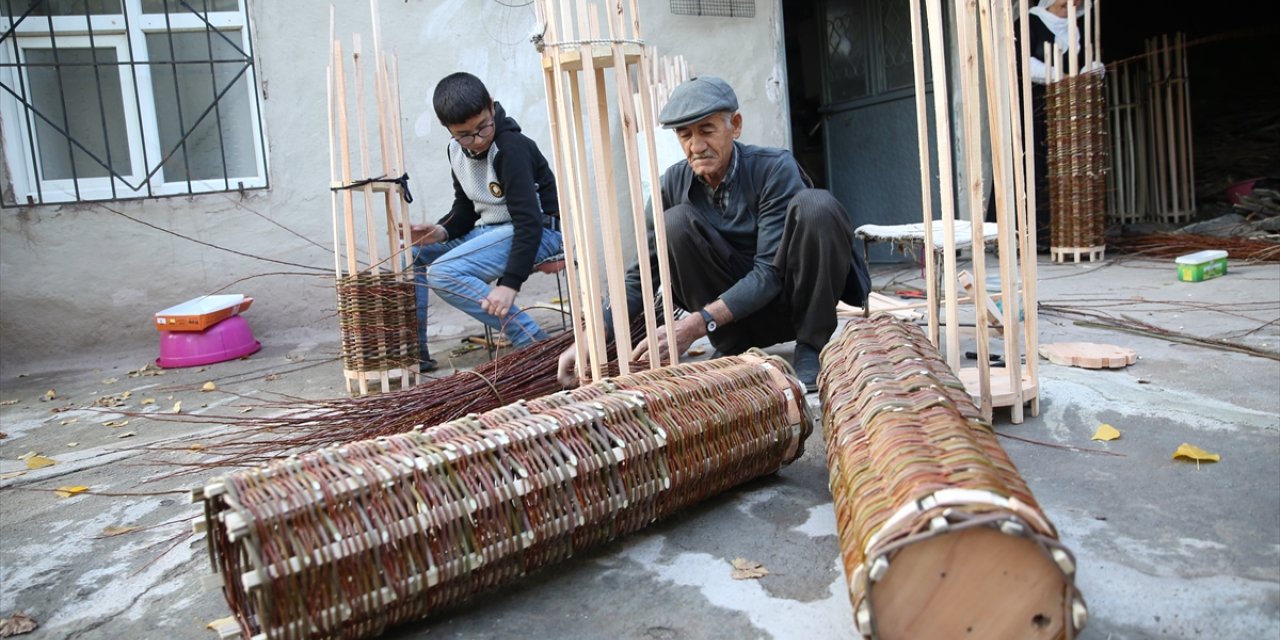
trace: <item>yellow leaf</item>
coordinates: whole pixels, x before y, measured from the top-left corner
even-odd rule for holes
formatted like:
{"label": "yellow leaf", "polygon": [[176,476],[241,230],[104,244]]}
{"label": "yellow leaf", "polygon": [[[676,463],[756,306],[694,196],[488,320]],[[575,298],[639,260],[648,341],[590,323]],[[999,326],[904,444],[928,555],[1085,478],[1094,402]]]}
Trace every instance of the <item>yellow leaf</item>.
{"label": "yellow leaf", "polygon": [[47,467],[56,464],[56,460],[38,454],[29,457],[25,460],[27,468],[32,470]]}
{"label": "yellow leaf", "polygon": [[119,396],[122,400],[124,399],[128,399],[131,395],[132,391],[126,390]]}
{"label": "yellow leaf", "polygon": [[118,378],[112,377],[108,378],[106,378],[101,381],[102,384],[110,384],[114,383],[118,381]]}
{"label": "yellow leaf", "polygon": [[1210,453],[1200,448],[1187,443],[1182,443],[1173,454],[1172,459],[1184,458],[1197,461],[1212,462],[1220,461],[1221,455]]}
{"label": "yellow leaf", "polygon": [[52,389],[47,390],[42,398],[46,401],[49,401],[57,398],[56,390]]}
{"label": "yellow leaf", "polygon": [[116,421],[109,421],[102,424],[105,426],[115,428],[126,426],[130,422],[127,420],[120,420]]}
{"label": "yellow leaf", "polygon": [[0,473],[0,480],[5,480],[10,479],[21,476],[21,475],[25,475],[26,471],[12,471],[14,472]]}
{"label": "yellow leaf", "polygon": [[112,537],[138,530],[139,526],[125,526],[109,525],[103,529],[101,533],[105,537]]}
{"label": "yellow leaf", "polygon": [[73,448],[77,446],[78,446],[78,442],[69,442],[68,441],[67,446]]}
{"label": "yellow leaf", "polygon": [[207,381],[209,382],[204,383],[200,390],[203,392],[207,392],[215,390],[217,388],[215,383],[211,381]]}
{"label": "yellow leaf", "polygon": [[0,401],[0,406],[7,406],[17,404],[20,400],[14,399],[8,400]]}
{"label": "yellow leaf", "polygon": [[1120,437],[1121,433],[1110,424],[1101,423],[1093,435],[1091,439],[1094,440],[1108,441],[1116,439]]}
{"label": "yellow leaf", "polygon": [[180,413],[181,411],[182,405],[182,401],[177,401],[174,405],[172,411],[174,413]]}
{"label": "yellow leaf", "polygon": [[150,405],[155,404],[156,400],[153,398],[146,398],[141,401],[142,406],[143,405]]}
{"label": "yellow leaf", "polygon": [[26,460],[35,456],[38,455],[36,451],[30,451],[18,457],[19,460]]}
{"label": "yellow leaf", "polygon": [[64,498],[88,491],[89,487],[80,485],[74,486],[62,486],[55,489],[55,494],[60,497]]}
{"label": "yellow leaf", "polygon": [[189,446],[188,449],[192,451],[202,451],[207,448],[205,445],[198,443]]}

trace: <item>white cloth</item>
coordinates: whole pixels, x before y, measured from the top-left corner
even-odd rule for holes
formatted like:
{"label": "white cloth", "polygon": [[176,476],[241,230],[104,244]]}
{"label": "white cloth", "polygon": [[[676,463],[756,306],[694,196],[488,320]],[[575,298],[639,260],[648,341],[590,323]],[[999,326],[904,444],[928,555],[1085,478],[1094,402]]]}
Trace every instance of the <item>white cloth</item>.
{"label": "white cloth", "polygon": [[[883,225],[865,224],[856,228],[855,235],[865,240],[908,244],[924,245],[924,223],[915,223],[902,225]],[[954,238],[956,249],[968,248],[972,241],[972,230],[969,220],[954,220]],[[945,243],[943,221],[935,219],[932,223],[932,239],[935,249],[945,249]],[[982,229],[984,242],[989,243],[998,240],[998,224],[991,222],[985,222]]]}

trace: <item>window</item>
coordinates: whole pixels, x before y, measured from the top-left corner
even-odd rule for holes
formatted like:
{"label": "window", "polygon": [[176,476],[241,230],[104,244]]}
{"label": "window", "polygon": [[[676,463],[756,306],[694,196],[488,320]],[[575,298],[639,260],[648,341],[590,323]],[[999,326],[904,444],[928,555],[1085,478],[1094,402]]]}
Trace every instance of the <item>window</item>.
{"label": "window", "polygon": [[0,23],[6,30],[0,41],[0,123],[3,129],[3,206],[179,195],[267,187],[267,166],[245,0],[0,0]]}
{"label": "window", "polygon": [[671,12],[676,15],[713,16],[718,17],[741,17],[750,18],[755,16],[755,0],[671,0]]}

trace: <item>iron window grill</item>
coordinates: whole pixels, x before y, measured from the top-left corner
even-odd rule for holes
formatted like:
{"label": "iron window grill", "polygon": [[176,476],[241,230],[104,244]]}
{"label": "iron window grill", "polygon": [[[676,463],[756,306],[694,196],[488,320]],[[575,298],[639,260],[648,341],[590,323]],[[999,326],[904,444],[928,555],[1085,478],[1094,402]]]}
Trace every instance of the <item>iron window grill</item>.
{"label": "iron window grill", "polygon": [[3,133],[2,206],[160,197],[268,187],[267,162],[246,0],[0,0],[0,123]]}
{"label": "iron window grill", "polygon": [[684,15],[751,18],[755,16],[755,0],[671,0],[671,12],[676,15]]}

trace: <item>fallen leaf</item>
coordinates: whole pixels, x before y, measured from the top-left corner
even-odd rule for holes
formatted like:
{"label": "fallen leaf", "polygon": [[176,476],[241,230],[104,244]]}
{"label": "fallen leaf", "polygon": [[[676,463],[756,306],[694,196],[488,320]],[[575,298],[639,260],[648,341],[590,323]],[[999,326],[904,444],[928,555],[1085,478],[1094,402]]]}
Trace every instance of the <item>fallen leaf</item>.
{"label": "fallen leaf", "polygon": [[105,537],[112,537],[138,530],[139,526],[125,526],[109,525],[103,529],[101,533]]}
{"label": "fallen leaf", "polygon": [[80,485],[74,486],[62,486],[55,489],[55,494],[60,497],[64,498],[88,491],[89,487]]}
{"label": "fallen leaf", "polygon": [[153,398],[146,398],[141,401],[142,406],[143,405],[150,405],[155,404],[156,400]]}
{"label": "fallen leaf", "polygon": [[56,460],[38,454],[26,458],[25,461],[27,468],[33,470],[51,466],[56,464]]}
{"label": "fallen leaf", "polygon": [[29,452],[18,457],[19,460],[26,460],[37,455],[37,452],[33,451],[29,451]]}
{"label": "fallen leaf", "polygon": [[1120,437],[1121,433],[1111,425],[1106,423],[1101,423],[1091,438],[1093,440],[1107,441],[1114,440]]}
{"label": "fallen leaf", "polygon": [[1194,460],[1198,463],[1202,461],[1207,462],[1215,462],[1220,461],[1221,455],[1210,453],[1200,448],[1187,443],[1182,443],[1175,451],[1172,456],[1172,459],[1182,458],[1187,459]]}
{"label": "fallen leaf", "polygon": [[265,382],[266,381],[274,381],[279,379],[281,377],[277,374],[273,373],[264,377]]}
{"label": "fallen leaf", "polygon": [[104,426],[115,428],[126,426],[130,422],[127,420],[119,420],[117,421],[110,421],[103,423],[103,427]]}
{"label": "fallen leaf", "polygon": [[550,301],[551,304],[559,305],[564,303],[564,299],[561,297],[556,296],[558,297],[552,297]]}
{"label": "fallen leaf", "polygon": [[53,389],[49,389],[43,396],[43,401],[50,401],[57,398],[56,391]]}
{"label": "fallen leaf", "polygon": [[68,442],[66,446],[72,448],[77,447],[79,443],[77,442]]}
{"label": "fallen leaf", "polygon": [[13,405],[18,403],[20,401],[17,399],[8,400],[0,401],[0,406],[8,406]]}
{"label": "fallen leaf", "polygon": [[128,390],[125,390],[119,397],[122,399],[127,399],[131,396],[132,392]]}
{"label": "fallen leaf", "polygon": [[731,578],[736,580],[749,579],[756,579],[768,575],[770,572],[759,563],[741,558],[736,558],[731,562],[734,569],[731,574]]}
{"label": "fallen leaf", "polygon": [[172,411],[174,413],[180,413],[181,411],[182,405],[182,401],[177,401],[174,405]]}
{"label": "fallen leaf", "polygon": [[217,388],[215,382],[209,381],[202,385],[201,390],[203,392],[207,392],[216,390]]}
{"label": "fallen leaf", "polygon": [[205,445],[198,443],[189,446],[188,449],[192,451],[202,451],[207,448]]}
{"label": "fallen leaf", "polygon": [[136,435],[136,432],[135,432],[129,431],[131,432],[125,432],[117,435],[116,437],[119,438],[125,438],[132,437]]}
{"label": "fallen leaf", "polygon": [[14,471],[12,472],[0,473],[0,480],[5,480],[15,478],[20,476],[25,475],[26,471]]}
{"label": "fallen leaf", "polygon": [[59,422],[60,427],[61,426],[65,426],[77,422],[77,418],[68,418],[70,419],[63,420]]}
{"label": "fallen leaf", "polygon": [[29,633],[38,627],[38,623],[33,619],[22,612],[15,612],[12,616],[0,619],[0,637],[7,637]]}
{"label": "fallen leaf", "polygon": [[4,439],[8,437],[7,434],[7,433],[0,431],[0,439]]}
{"label": "fallen leaf", "polygon": [[224,618],[218,619],[211,622],[206,625],[206,629],[218,632],[223,628],[232,629],[239,629],[239,624],[234,616],[229,616]]}
{"label": "fallen leaf", "polygon": [[247,413],[252,411],[254,407],[245,407],[241,409],[240,408],[239,413]]}
{"label": "fallen leaf", "polygon": [[104,379],[100,382],[103,384],[110,384],[114,383],[118,381],[118,378],[112,377]]}

